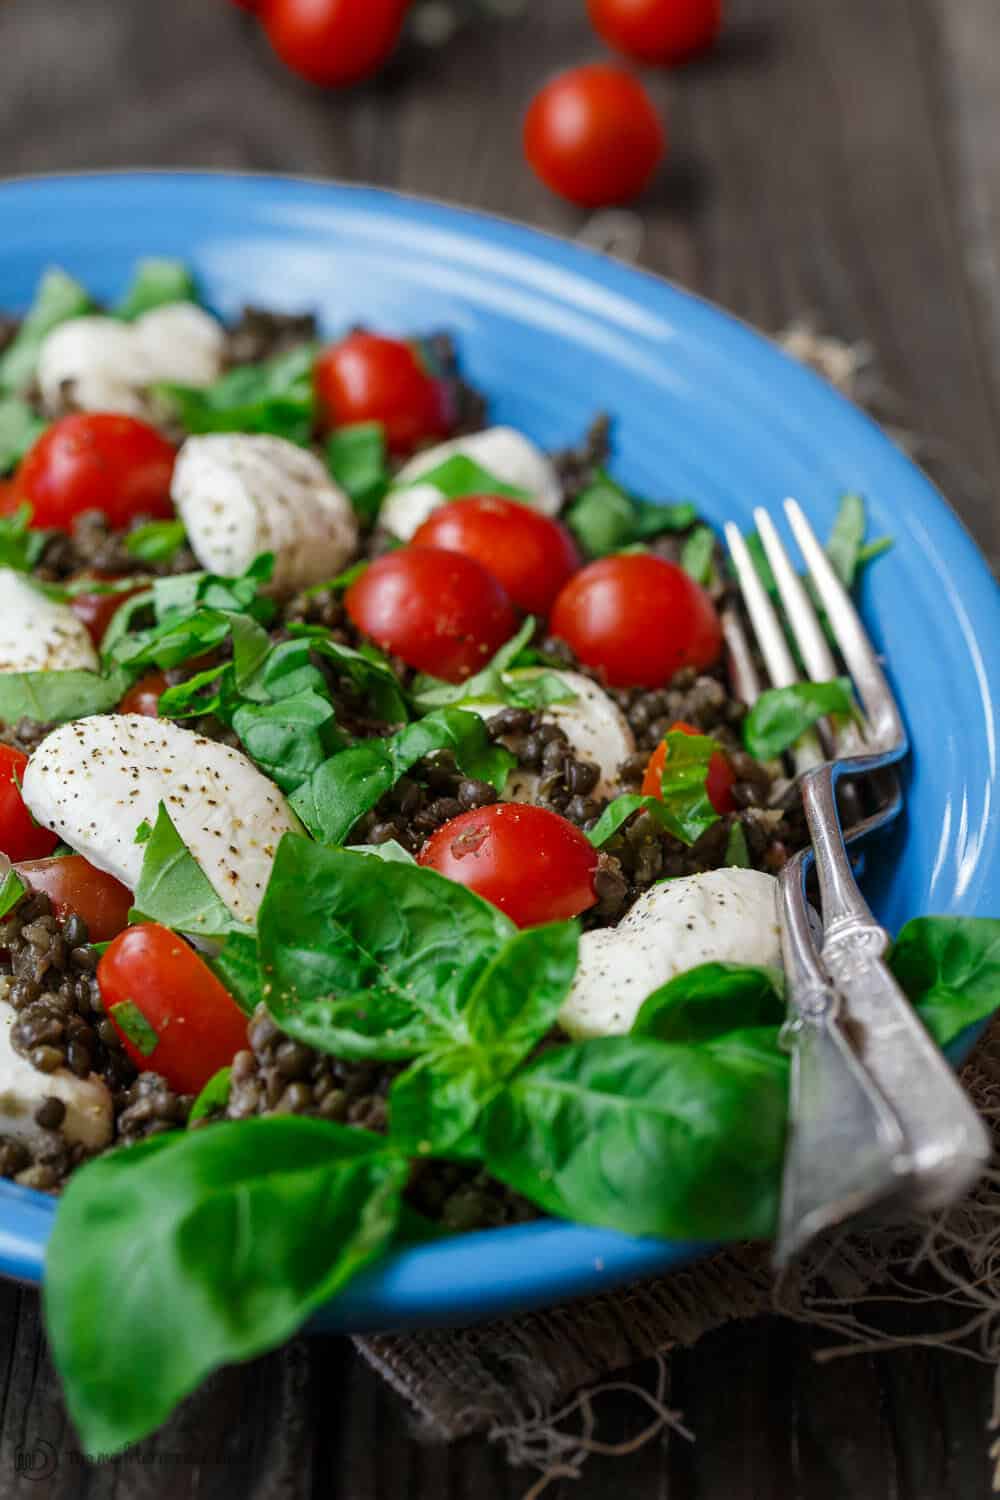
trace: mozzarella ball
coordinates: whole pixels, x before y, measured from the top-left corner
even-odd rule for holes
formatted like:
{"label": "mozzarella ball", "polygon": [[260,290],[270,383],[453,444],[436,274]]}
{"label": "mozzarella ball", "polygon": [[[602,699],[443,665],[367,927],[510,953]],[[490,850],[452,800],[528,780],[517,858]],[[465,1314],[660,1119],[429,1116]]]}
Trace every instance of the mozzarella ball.
{"label": "mozzarella ball", "polygon": [[98,670],[99,660],[88,631],[69,605],[50,599],[23,574],[3,567],[0,571],[0,673],[79,669]]}
{"label": "mozzarella ball", "polygon": [[548,516],[558,515],[562,502],[562,490],[557,473],[546,454],[520,432],[508,427],[496,427],[451,440],[419,453],[399,471],[379,513],[379,525],[404,541],[409,540],[433,511],[449,498],[432,484],[414,482],[457,454],[465,455],[501,482],[525,491],[528,498],[524,501]]}

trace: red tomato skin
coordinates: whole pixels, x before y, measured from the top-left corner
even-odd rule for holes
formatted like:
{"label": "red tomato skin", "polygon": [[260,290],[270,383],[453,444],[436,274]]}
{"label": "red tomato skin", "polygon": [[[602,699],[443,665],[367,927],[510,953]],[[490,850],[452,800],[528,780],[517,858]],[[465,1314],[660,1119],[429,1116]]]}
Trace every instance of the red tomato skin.
{"label": "red tomato skin", "polygon": [[593,562],[572,577],[557,597],[550,619],[550,633],[565,640],[584,664],[602,671],[610,686],[662,687],[685,665],[702,670],[718,660],[723,646],[719,617],[707,593],[677,565],[649,554],[620,554]]}
{"label": "red tomato skin", "polygon": [[682,63],[710,48],[717,39],[722,23],[722,0],[588,0],[589,15],[595,30],[611,47],[642,62],[665,65]]}
{"label": "red tomato skin", "polygon": [[20,788],[29,757],[17,748],[0,744],[0,849],[12,861],[42,858],[52,853],[59,843],[59,836],[36,824],[22,798]]}
{"label": "red tomato skin", "polygon": [[545,617],[563,584],[581,565],[581,558],[568,529],[525,504],[495,495],[468,496],[441,506],[419,527],[412,540],[414,545],[438,547],[474,558],[499,580],[514,603],[527,613]]}
{"label": "red tomato skin", "polygon": [[323,426],[328,430],[338,426],[374,421],[382,423],[390,452],[402,456],[412,452],[420,442],[446,436],[452,424],[446,387],[426,370],[411,343],[364,332],[356,332],[324,350],[316,361],[314,380]]}
{"label": "red tomato skin", "polygon": [[62,919],[73,913],[81,917],[87,925],[89,942],[105,942],[113,938],[126,927],[133,900],[131,892],[112,876],[92,865],[82,855],[67,855],[19,862],[15,867],[24,880],[33,890],[45,892],[49,896],[57,915]]}
{"label": "red tomato skin", "polygon": [[[247,1019],[220,981],[186,942],[159,924],[143,923],[121,932],[99,960],[97,976],[107,1016],[121,1037],[124,1049],[138,1070],[159,1072],[172,1088],[182,1093],[197,1093],[220,1068],[229,1065],[236,1053],[247,1046]],[[144,1054],[122,1030],[113,1008],[124,1002],[135,1004],[158,1036],[157,1046]]]}
{"label": "red tomato skin", "polygon": [[502,585],[475,559],[437,548],[407,546],[382,557],[369,566],[345,593],[345,610],[354,624],[384,650],[401,658],[409,666],[451,682],[461,682],[480,669],[517,630],[517,616]]}
{"label": "red tomato skin", "polygon": [[524,152],[533,170],[553,192],[584,208],[630,201],[643,191],[667,149],[663,124],[642,84],[617,64],[594,63],[569,70],[549,81],[534,97],[525,116],[523,136]]}
{"label": "red tomato skin", "polygon": [[118,712],[124,714],[135,714],[143,716],[157,717],[159,712],[158,707],[160,697],[167,689],[169,685],[166,675],[160,671],[153,671],[140,678],[129,688],[118,707]]}
{"label": "red tomato skin", "polygon": [[456,816],[433,833],[418,855],[418,863],[468,887],[503,911],[519,928],[572,918],[597,902],[594,880],[599,855],[581,831],[558,814],[529,804],[498,803]]}
{"label": "red tomato skin", "polygon": [[398,40],[411,0],[261,0],[257,9],[274,52],[291,69],[309,81],[322,86],[341,87],[356,83],[372,74],[389,58]]}
{"label": "red tomato skin", "polygon": [[[135,588],[113,593],[87,593],[75,595],[69,602],[71,608],[87,629],[95,646],[99,647],[114,615],[122,604],[148,588],[148,583],[138,583]],[[96,574],[78,575],[92,577],[103,582],[119,582],[122,575]]]}
{"label": "red tomato skin", "polygon": [[[720,750],[710,758],[706,780],[706,792],[713,809],[721,815],[735,810],[732,790],[736,777],[728,757]],[[647,765],[642,784],[642,794],[662,799],[662,776],[667,757],[667,743],[664,739],[653,752]],[[683,721],[677,721],[671,725],[668,732],[679,732],[689,735],[699,735],[702,731]]]}
{"label": "red tomato skin", "polygon": [[74,520],[85,511],[102,511],[113,529],[123,529],[136,516],[168,520],[174,513],[169,490],[176,451],[153,426],[131,417],[115,413],[74,413],[58,420],[39,438],[23,459],[14,479],[17,498],[32,505],[32,527],[71,530]]}

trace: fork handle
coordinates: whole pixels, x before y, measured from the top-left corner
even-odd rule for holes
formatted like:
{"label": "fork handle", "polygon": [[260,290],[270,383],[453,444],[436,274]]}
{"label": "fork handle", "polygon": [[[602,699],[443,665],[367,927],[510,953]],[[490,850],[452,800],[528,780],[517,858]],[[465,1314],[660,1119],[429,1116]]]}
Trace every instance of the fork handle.
{"label": "fork handle", "polygon": [[823,961],[840,997],[842,1023],[861,1060],[896,1115],[905,1138],[913,1204],[923,1210],[941,1208],[961,1197],[974,1183],[990,1160],[990,1143],[986,1129],[945,1058],[918,1017],[884,960],[890,936],[875,920],[856,884],[845,847],[836,809],[834,768],[828,765],[806,774],[802,784],[803,802],[814,849],[824,917]]}

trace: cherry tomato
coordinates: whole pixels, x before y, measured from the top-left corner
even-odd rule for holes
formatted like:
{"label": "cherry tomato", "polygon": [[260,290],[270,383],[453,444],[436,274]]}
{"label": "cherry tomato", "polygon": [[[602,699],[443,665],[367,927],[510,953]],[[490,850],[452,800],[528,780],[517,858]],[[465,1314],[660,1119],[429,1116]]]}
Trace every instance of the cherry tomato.
{"label": "cherry tomato", "polygon": [[530,166],[552,191],[580,206],[593,207],[628,201],[643,191],[666,150],[665,130],[643,85],[622,68],[611,64],[588,64],[562,73],[545,85],[531,101],[524,123],[524,150]]}
{"label": "cherry tomato", "polygon": [[20,785],[29,757],[17,748],[0,744],[0,849],[11,861],[40,858],[50,854],[59,843],[59,836],[36,824],[21,796]]}
{"label": "cherry tomato", "polygon": [[439,507],[415,533],[413,543],[462,553],[479,561],[503,584],[514,603],[528,613],[545,616],[563,584],[581,565],[580,555],[567,529],[525,504],[495,495],[468,496]]}
{"label": "cherry tomato", "polygon": [[81,855],[69,855],[17,863],[16,870],[32,889],[45,892],[50,898],[58,916],[62,919],[74,913],[84,920],[90,942],[103,942],[112,939],[126,927],[133,900],[131,892],[111,875],[96,868]]}
{"label": "cherry tomato", "polygon": [[18,497],[15,484],[13,479],[0,479],[0,517],[14,514],[22,503]]}
{"label": "cherry tomato", "polygon": [[460,682],[479,670],[517,630],[517,616],[501,583],[475,559],[441,549],[409,546],[383,556],[366,569],[345,593],[346,614],[363,633],[410,666],[451,682]]}
{"label": "cherry tomato", "polygon": [[721,0],[588,0],[590,19],[596,30],[609,45],[632,57],[648,63],[667,64],[680,63],[709,48],[715,41],[721,28],[722,12]]}
{"label": "cherry tomato", "polygon": [[169,686],[166,674],[160,671],[153,671],[138,679],[126,693],[118,707],[118,712],[124,714],[135,714],[157,718],[159,699]]}
{"label": "cherry tomato", "polygon": [[574,917],[596,903],[594,876],[598,863],[597,851],[577,827],[552,811],[528,804],[498,803],[454,817],[431,835],[418,855],[418,863],[468,887],[503,911],[520,928]]}
{"label": "cherry tomato", "polygon": [[[148,589],[148,583],[140,582],[132,589],[106,593],[99,592],[77,594],[68,601],[73,611],[86,627],[95,645],[99,647],[114,614],[123,603]],[[91,577],[100,582],[120,582],[121,575],[98,573],[80,575],[80,577]]]}
{"label": "cherry tomato", "polygon": [[592,563],[570,578],[555,602],[549,623],[552,634],[565,640],[584,664],[602,670],[611,686],[662,687],[685,665],[703,669],[715,662],[721,654],[722,640],[719,618],[708,594],[678,566],[648,553],[614,555]]}
{"label": "cherry tomato", "polygon": [[261,0],[258,10],[272,48],[289,68],[315,84],[338,87],[353,84],[375,72],[387,59],[396,45],[411,0]]}
{"label": "cherry tomato", "polygon": [[[731,812],[736,807],[731,792],[736,778],[728,757],[720,750],[711,756],[706,779],[706,791],[709,801],[716,812],[722,814]],[[644,795],[662,798],[662,777],[667,758],[668,743],[664,739],[652,754],[646,768],[641,790]],[[678,721],[671,725],[669,732],[678,732],[688,735],[699,735],[702,731],[683,721]]]}
{"label": "cherry tomato", "polygon": [[140,1071],[154,1070],[162,1075],[173,1089],[183,1093],[196,1093],[247,1044],[247,1018],[208,966],[185,941],[160,924],[143,923],[120,933],[100,959],[97,976],[107,1015],[121,1036],[126,1053]]}
{"label": "cherry tomato", "polygon": [[424,440],[447,435],[452,423],[447,387],[428,372],[410,343],[359,331],[321,352],[315,367],[315,385],[325,425],[331,427],[373,421],[383,423],[387,445],[394,454],[407,454]]}
{"label": "cherry tomato", "polygon": [[112,529],[122,529],[137,515],[166,520],[174,514],[169,491],[176,451],[153,426],[132,417],[109,413],[77,413],[61,418],[43,433],[23,459],[14,479],[18,498],[32,504],[32,527],[70,530],[76,517],[89,510],[102,511]]}

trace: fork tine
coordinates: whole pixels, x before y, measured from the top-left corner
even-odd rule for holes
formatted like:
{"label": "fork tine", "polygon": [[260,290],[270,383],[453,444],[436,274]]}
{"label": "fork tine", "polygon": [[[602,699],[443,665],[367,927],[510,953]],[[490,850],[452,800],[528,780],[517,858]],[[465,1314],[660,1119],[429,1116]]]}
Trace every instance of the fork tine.
{"label": "fork tine", "polygon": [[761,689],[759,677],[746,633],[735,609],[727,607],[720,616],[723,635],[729,655],[730,679],[733,692],[746,706],[752,706],[760,695]]}
{"label": "fork tine", "polygon": [[870,641],[851,600],[799,505],[794,499],[786,499],[784,506],[788,520],[807,565],[814,586],[828,615],[836,640],[851,674],[874,736],[883,747],[896,742],[905,742],[905,731],[892,692],[879,664]]}

